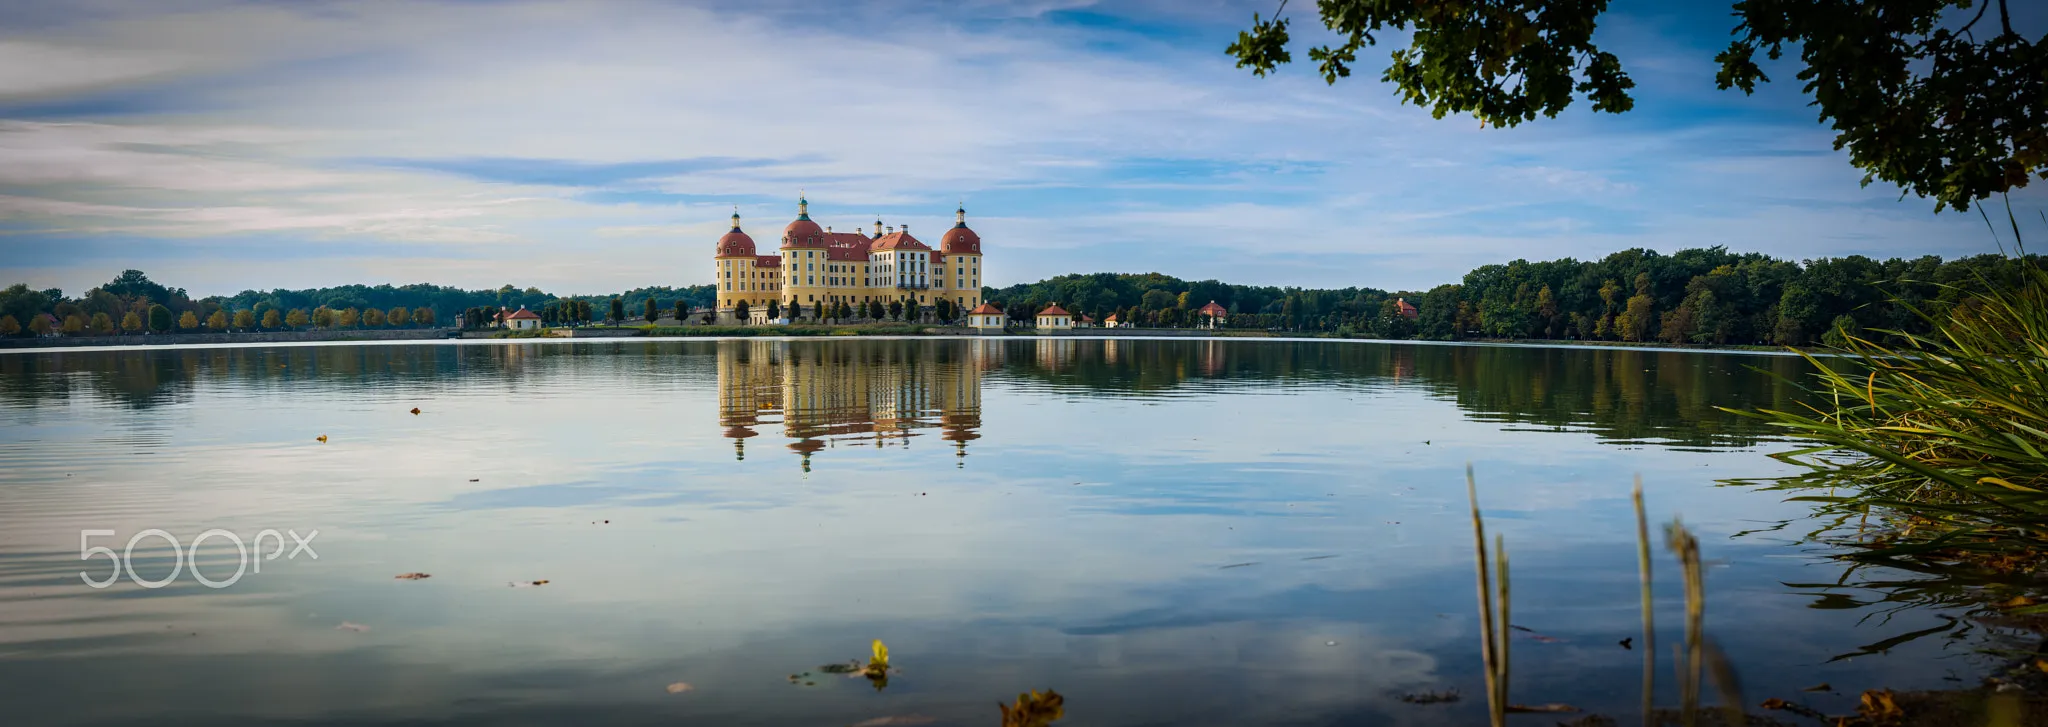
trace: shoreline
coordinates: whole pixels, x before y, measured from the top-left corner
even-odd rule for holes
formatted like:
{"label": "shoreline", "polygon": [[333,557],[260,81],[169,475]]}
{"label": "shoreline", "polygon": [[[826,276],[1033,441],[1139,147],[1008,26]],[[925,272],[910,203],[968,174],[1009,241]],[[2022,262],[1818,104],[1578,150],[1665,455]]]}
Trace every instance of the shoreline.
{"label": "shoreline", "polygon": [[[1288,342],[1331,342],[1409,345],[1608,350],[1767,356],[1828,355],[1818,352],[1756,346],[1656,345],[1623,342],[1516,339],[1475,339],[1444,341],[1283,334],[1260,330],[1226,330],[1211,332],[1194,329],[1091,329],[1044,333],[973,333],[957,327],[926,326],[921,330],[902,330],[917,327],[901,323],[865,333],[857,326],[806,327],[790,332],[768,332],[767,327],[709,327],[701,334],[665,335],[641,329],[589,329],[596,335],[526,336],[477,335],[470,331],[451,338],[449,329],[417,329],[386,331],[315,332],[91,337],[120,340],[116,342],[88,341],[42,346],[13,344],[42,343],[33,339],[0,340],[0,355],[106,351],[403,344],[462,345],[516,343],[596,343],[740,340],[877,339],[956,338],[991,340],[1099,339],[1122,340],[1220,340]],[[762,332],[738,333],[736,329]]]}

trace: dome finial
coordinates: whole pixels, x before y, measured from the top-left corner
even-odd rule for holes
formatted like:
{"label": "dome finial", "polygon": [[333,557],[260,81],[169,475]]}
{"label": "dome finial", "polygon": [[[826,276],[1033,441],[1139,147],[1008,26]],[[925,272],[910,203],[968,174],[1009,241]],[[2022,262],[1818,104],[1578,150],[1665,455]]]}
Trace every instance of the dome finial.
{"label": "dome finial", "polygon": [[734,205],[734,211],[731,217],[731,228],[734,232],[740,230],[740,216],[738,212],[737,205]]}
{"label": "dome finial", "polygon": [[799,210],[799,215],[798,219],[803,220],[809,220],[807,208],[807,198],[803,190],[800,187]]}
{"label": "dome finial", "polygon": [[964,198],[960,203],[959,207],[956,208],[956,227],[965,227],[964,216]]}

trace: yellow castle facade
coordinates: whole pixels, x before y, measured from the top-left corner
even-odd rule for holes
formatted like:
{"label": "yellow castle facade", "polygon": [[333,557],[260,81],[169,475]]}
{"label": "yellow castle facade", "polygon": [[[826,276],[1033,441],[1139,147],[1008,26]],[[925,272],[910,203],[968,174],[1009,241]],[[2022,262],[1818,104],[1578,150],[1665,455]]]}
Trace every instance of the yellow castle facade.
{"label": "yellow castle facade", "polygon": [[743,231],[737,210],[731,218],[731,229],[718,239],[714,258],[718,316],[725,321],[736,321],[743,302],[750,322],[765,322],[771,301],[785,317],[793,307],[802,318],[816,318],[821,307],[847,303],[857,308],[856,317],[865,317],[866,304],[901,302],[908,311],[922,311],[943,299],[957,306],[962,315],[982,304],[982,253],[980,237],[966,225],[964,205],[956,210],[956,224],[944,233],[936,250],[911,235],[907,223],[899,230],[876,219],[872,232],[837,232],[810,219],[807,198],[799,197],[797,218],[784,226],[776,255],[760,255],[752,238]]}

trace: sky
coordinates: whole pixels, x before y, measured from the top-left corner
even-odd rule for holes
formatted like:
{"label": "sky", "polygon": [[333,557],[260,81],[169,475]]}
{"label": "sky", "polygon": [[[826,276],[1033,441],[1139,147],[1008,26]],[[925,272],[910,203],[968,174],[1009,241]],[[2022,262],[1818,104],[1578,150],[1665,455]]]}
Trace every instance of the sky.
{"label": "sky", "polygon": [[[1253,284],[1417,290],[1456,280],[1477,264],[1719,245],[1783,257],[1965,255],[1998,251],[1984,220],[1877,183],[1865,188],[1783,66],[1754,97],[1713,89],[1713,59],[1734,24],[1722,2],[1614,1],[1595,38],[1638,82],[1634,112],[1598,115],[1582,100],[1557,117],[1503,130],[1401,104],[1378,76],[1399,36],[1362,53],[1354,77],[1331,87],[1317,77],[1300,41],[1323,38],[1306,2],[1295,3],[1296,65],[1257,79],[1222,52],[1266,0],[892,0],[299,2],[0,0],[0,281],[79,293],[131,267],[197,295],[363,283],[538,287],[561,295],[710,283],[712,247],[737,206],[744,228],[766,251],[807,194],[813,219],[842,230],[884,221],[935,243],[961,204],[984,243],[987,282],[999,286],[1073,272],[1152,272]],[[2048,206],[2039,185],[2012,196],[2018,214]]]}

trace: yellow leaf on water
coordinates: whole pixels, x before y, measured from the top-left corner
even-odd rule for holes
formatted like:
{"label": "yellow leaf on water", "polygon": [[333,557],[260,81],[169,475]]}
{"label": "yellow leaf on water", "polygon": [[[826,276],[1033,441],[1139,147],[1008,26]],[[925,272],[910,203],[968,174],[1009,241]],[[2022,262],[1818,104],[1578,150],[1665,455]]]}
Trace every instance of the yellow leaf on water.
{"label": "yellow leaf on water", "polygon": [[325,434],[317,436],[316,440],[322,443],[328,442],[328,438]]}
{"label": "yellow leaf on water", "polygon": [[887,668],[889,661],[889,653],[887,648],[881,640],[877,639],[872,642],[872,650],[873,656],[870,663],[870,667],[880,667]]}
{"label": "yellow leaf on water", "polygon": [[669,685],[666,688],[667,693],[674,694],[692,691],[695,687],[685,682],[677,682]]}

